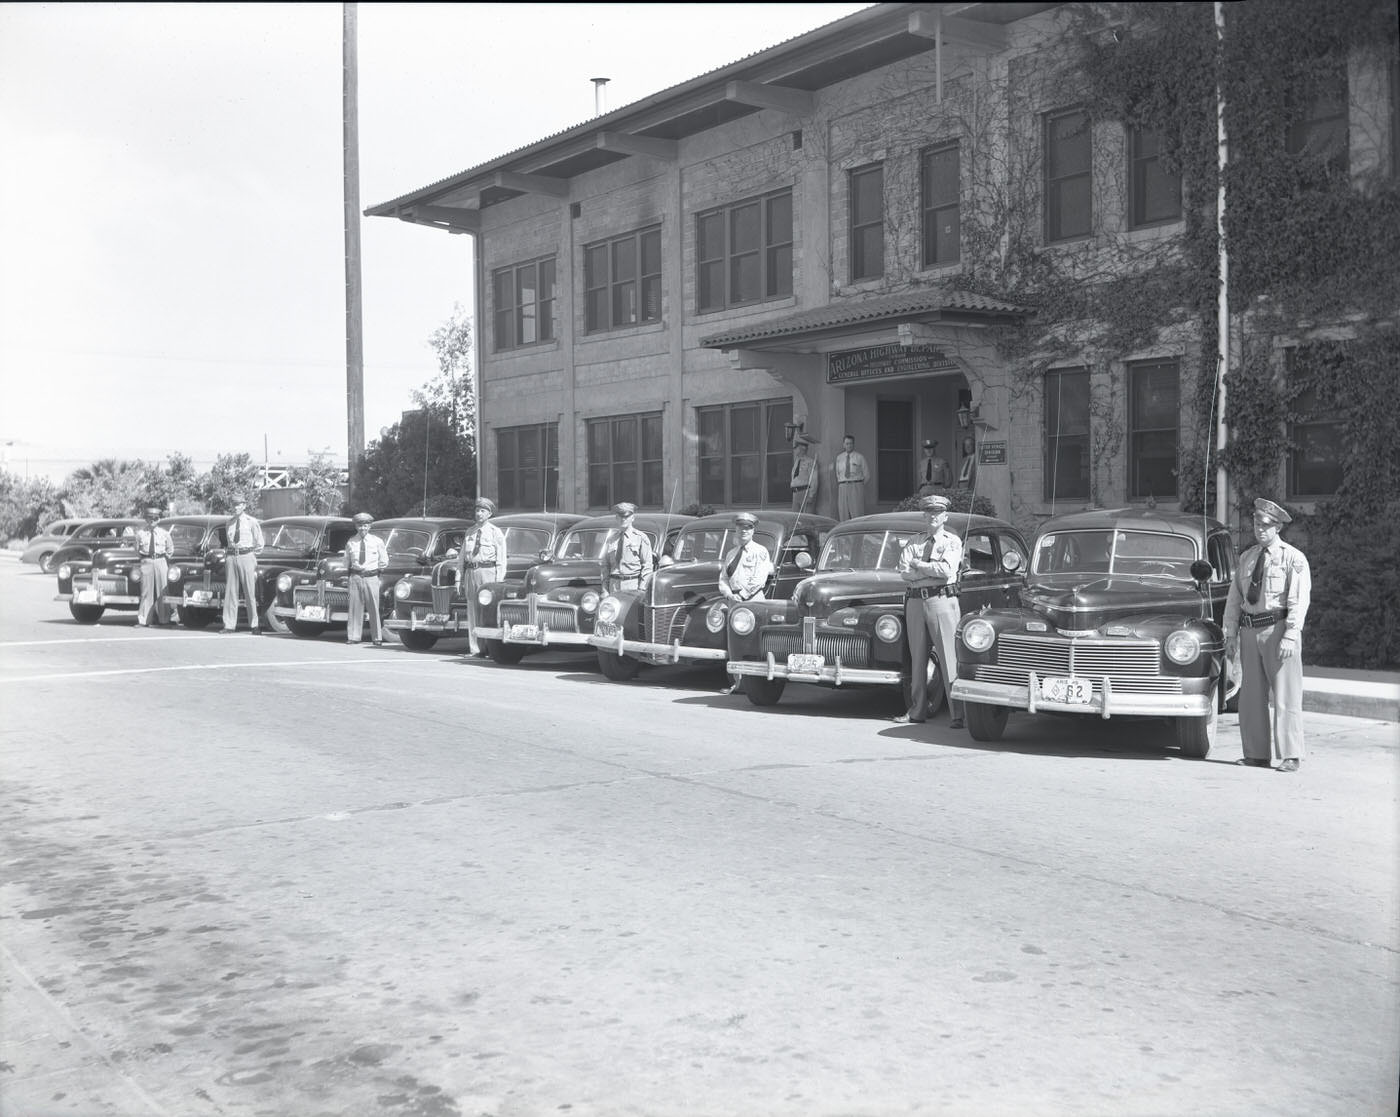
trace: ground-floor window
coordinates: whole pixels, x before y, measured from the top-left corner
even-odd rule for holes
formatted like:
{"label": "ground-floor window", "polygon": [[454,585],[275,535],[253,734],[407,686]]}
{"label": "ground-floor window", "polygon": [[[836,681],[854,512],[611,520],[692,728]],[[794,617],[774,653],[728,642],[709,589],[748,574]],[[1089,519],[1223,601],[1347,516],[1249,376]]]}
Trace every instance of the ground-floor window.
{"label": "ground-floor window", "polygon": [[1177,471],[1179,431],[1180,367],[1176,358],[1161,360],[1131,362],[1128,366],[1129,401],[1128,459],[1130,476],[1129,495],[1135,498],[1175,498],[1178,492]]}
{"label": "ground-floor window", "polygon": [[1045,434],[1044,499],[1049,502],[1087,499],[1090,494],[1090,456],[1089,435],[1090,391],[1088,370],[1083,367],[1047,371],[1044,382],[1044,414]]}
{"label": "ground-floor window", "polygon": [[699,448],[700,502],[717,507],[786,505],[791,499],[792,450],[784,430],[793,423],[791,398],[697,409]]}
{"label": "ground-floor window", "polygon": [[607,508],[625,500],[641,507],[657,508],[666,506],[663,479],[662,450],[662,414],[657,412],[595,419],[587,421],[588,475],[588,506],[594,509]]}
{"label": "ground-floor window", "polygon": [[1320,398],[1313,381],[1314,376],[1323,369],[1340,365],[1345,360],[1345,342],[1326,342],[1291,348],[1285,351],[1285,369],[1290,398],[1288,433],[1289,450],[1287,491],[1290,498],[1305,498],[1334,495],[1338,490],[1342,479],[1342,425],[1337,416]]}
{"label": "ground-floor window", "polygon": [[547,423],[496,430],[498,504],[503,509],[518,509],[554,511],[558,509],[558,423]]}
{"label": "ground-floor window", "polygon": [[878,399],[876,406],[876,423],[877,439],[876,464],[877,501],[881,503],[897,503],[916,491],[916,463],[914,409],[913,401],[909,399]]}

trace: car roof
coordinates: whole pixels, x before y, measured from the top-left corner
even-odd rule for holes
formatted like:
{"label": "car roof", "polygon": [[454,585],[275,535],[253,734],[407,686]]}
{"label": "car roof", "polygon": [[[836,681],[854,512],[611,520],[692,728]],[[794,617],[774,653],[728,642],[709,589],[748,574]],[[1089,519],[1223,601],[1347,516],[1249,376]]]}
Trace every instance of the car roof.
{"label": "car roof", "polygon": [[[662,512],[637,512],[634,518],[634,527],[665,530],[669,523],[678,526],[691,522],[695,517],[683,514],[670,514]],[[606,515],[597,515],[585,518],[574,524],[570,525],[570,529],[584,529],[591,530],[600,527],[612,528],[617,525],[617,517],[610,513]]]}
{"label": "car roof", "polygon": [[[832,534],[844,534],[856,531],[923,530],[926,522],[925,514],[917,511],[901,511],[876,513],[840,522],[834,528]],[[946,522],[947,529],[959,535],[966,535],[970,530],[995,529],[1020,534],[1013,525],[1001,519],[977,514],[950,512]]]}
{"label": "car roof", "polygon": [[555,530],[568,527],[587,518],[579,514],[567,513],[522,512],[502,514],[492,517],[491,522],[508,526],[540,527]]}
{"label": "car roof", "polygon": [[408,527],[420,527],[430,529],[448,527],[469,527],[473,525],[474,521],[458,517],[395,517],[391,518],[376,519],[371,526]]}
{"label": "car roof", "polygon": [[99,526],[143,526],[145,521],[139,518],[130,517],[126,518],[96,518],[85,521],[80,527]]}
{"label": "car roof", "polygon": [[1080,529],[1115,529],[1163,532],[1199,538],[1204,534],[1227,530],[1220,521],[1199,515],[1133,507],[1121,507],[1110,509],[1096,509],[1065,514],[1054,517],[1042,524],[1038,533],[1042,535],[1053,531]]}
{"label": "car roof", "polygon": [[349,517],[317,515],[301,515],[276,517],[259,521],[264,527],[271,525],[294,524],[311,527],[319,527],[327,525],[337,525],[344,524],[353,526],[353,522]]}
{"label": "car roof", "polygon": [[215,526],[228,522],[229,517],[221,515],[203,514],[191,514],[187,515],[177,515],[165,517],[157,522],[162,525],[177,523],[186,524],[195,524],[206,527]]}
{"label": "car roof", "polygon": [[732,511],[717,512],[701,517],[695,517],[688,526],[697,526],[707,528],[720,525],[729,527],[738,513],[743,512],[754,516],[760,524],[780,524],[784,532],[790,532],[800,526],[815,527],[821,530],[829,530],[838,522],[828,517],[805,512],[801,513],[786,509],[736,509]]}

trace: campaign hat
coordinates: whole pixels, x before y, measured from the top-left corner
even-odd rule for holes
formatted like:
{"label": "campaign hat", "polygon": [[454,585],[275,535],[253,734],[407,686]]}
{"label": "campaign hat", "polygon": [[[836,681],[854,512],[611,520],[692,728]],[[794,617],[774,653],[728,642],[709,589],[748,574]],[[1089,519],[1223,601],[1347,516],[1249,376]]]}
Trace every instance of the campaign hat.
{"label": "campaign hat", "polygon": [[1279,524],[1286,524],[1292,522],[1292,518],[1287,511],[1278,504],[1265,498],[1259,497],[1254,500],[1254,506],[1255,514],[1267,516]]}

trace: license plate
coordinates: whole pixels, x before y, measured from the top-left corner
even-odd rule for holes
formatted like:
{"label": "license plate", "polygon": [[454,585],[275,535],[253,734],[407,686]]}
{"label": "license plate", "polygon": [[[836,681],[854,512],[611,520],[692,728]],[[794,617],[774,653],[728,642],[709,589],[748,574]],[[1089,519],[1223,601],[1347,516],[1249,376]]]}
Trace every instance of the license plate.
{"label": "license plate", "polygon": [[189,592],[189,599],[192,604],[199,605],[209,605],[213,600],[213,596],[212,591],[206,590],[194,590]]}
{"label": "license plate", "polygon": [[618,630],[615,624],[608,622],[596,622],[595,627],[595,633],[601,637],[612,637],[616,635]]}
{"label": "license plate", "polygon": [[424,620],[424,624],[446,624],[450,618],[448,614],[430,613],[425,615]]}
{"label": "license plate", "polygon": [[522,625],[507,625],[505,639],[511,642],[539,642],[539,630],[538,625],[524,624]]}
{"label": "license plate", "polygon": [[83,587],[74,590],[73,600],[78,603],[100,604],[101,600],[100,592],[96,589],[91,587]]}
{"label": "license plate", "polygon": [[310,621],[323,622],[327,620],[327,610],[325,606],[309,605],[298,605],[296,609],[296,618],[301,621]]}
{"label": "license plate", "polygon": [[1041,693],[1043,698],[1050,701],[1074,705],[1089,705],[1092,701],[1092,683],[1088,679],[1072,677],[1047,677],[1041,681]]}
{"label": "license plate", "polygon": [[787,668],[789,673],[802,674],[814,674],[819,672],[825,665],[824,655],[796,653],[787,656]]}

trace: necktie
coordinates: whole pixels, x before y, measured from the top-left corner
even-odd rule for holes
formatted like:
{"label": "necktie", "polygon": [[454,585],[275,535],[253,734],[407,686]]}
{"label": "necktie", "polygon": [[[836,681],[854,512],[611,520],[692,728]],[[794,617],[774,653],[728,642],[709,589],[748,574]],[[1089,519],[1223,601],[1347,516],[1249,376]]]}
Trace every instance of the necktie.
{"label": "necktie", "polygon": [[931,483],[933,479],[933,466],[932,459],[925,459],[924,472],[924,478],[925,482]]}
{"label": "necktie", "polygon": [[481,545],[481,537],[482,533],[479,528],[476,534],[472,552],[474,558],[480,553]]}
{"label": "necktie", "polygon": [[615,567],[616,573],[621,574],[624,556],[625,536],[625,530],[621,530],[618,534],[615,553]]}
{"label": "necktie", "polygon": [[848,481],[851,477],[851,456],[849,452],[845,456],[844,476]]}
{"label": "necktie", "polygon": [[240,534],[241,518],[236,517],[234,521],[233,530],[233,542],[236,547],[240,542]]}
{"label": "necktie", "polygon": [[923,557],[922,561],[927,562],[931,561],[934,543],[933,537],[931,534],[927,539],[924,548]]}
{"label": "necktie", "polygon": [[1260,597],[1262,580],[1266,564],[1267,552],[1262,546],[1251,575],[1250,584],[1246,596],[1246,601],[1250,604],[1256,604]]}
{"label": "necktie", "polygon": [[154,558],[156,551],[156,537],[154,527],[150,528],[148,544],[149,549],[147,557]]}
{"label": "necktie", "polygon": [[364,539],[359,540],[359,562],[362,567],[364,565],[366,558],[366,545]]}

